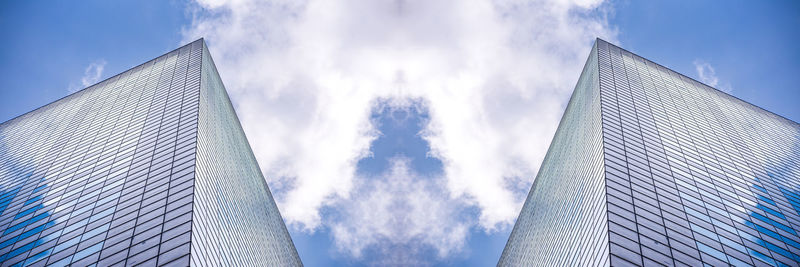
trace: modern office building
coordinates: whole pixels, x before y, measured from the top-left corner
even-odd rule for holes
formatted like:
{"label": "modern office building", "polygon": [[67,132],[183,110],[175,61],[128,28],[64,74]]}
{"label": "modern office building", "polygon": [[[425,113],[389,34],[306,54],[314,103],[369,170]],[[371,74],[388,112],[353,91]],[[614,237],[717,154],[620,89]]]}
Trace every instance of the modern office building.
{"label": "modern office building", "polygon": [[113,77],[6,122],[0,124],[0,259],[1,266],[120,266],[124,265],[161,266],[294,266],[302,264],[258,166],[204,41],[200,39]]}
{"label": "modern office building", "polygon": [[745,266],[750,265],[799,266],[800,260],[800,125],[689,78],[625,50],[598,39],[592,50],[534,183],[498,264],[502,266],[657,266],[661,265],[702,266]]}

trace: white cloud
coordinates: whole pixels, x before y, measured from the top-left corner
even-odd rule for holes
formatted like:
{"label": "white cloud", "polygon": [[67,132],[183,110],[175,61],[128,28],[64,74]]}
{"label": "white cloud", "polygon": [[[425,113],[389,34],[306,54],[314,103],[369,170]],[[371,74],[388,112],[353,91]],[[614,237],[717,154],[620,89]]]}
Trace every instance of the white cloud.
{"label": "white cloud", "polygon": [[461,201],[452,199],[440,192],[446,191],[443,177],[422,177],[409,168],[409,159],[399,157],[391,160],[391,169],[379,177],[359,177],[355,179],[356,188],[350,198],[337,201],[333,206],[340,214],[330,224],[336,245],[342,251],[349,253],[356,258],[361,258],[364,249],[373,248],[380,254],[371,265],[413,265],[417,266],[425,264],[423,253],[432,247],[438,257],[444,258],[462,248],[471,223],[459,220],[459,213],[463,211],[464,206]]}
{"label": "white cloud", "polygon": [[717,76],[714,68],[707,62],[703,60],[696,59],[693,63],[701,82],[702,82],[710,86],[730,94],[732,88],[729,83],[721,84]]}
{"label": "white cloud", "polygon": [[73,92],[77,91],[95,84],[95,83],[99,82],[107,62],[103,59],[99,59],[94,61],[87,66],[81,79],[80,85],[72,84],[69,86],[68,91]]}
{"label": "white cloud", "polygon": [[[407,104],[406,99],[421,99],[430,115],[430,122],[422,136],[431,144],[432,155],[445,163],[439,196],[477,208],[481,213],[471,221],[448,221],[453,242],[463,242],[466,232],[453,230],[463,223],[489,231],[508,226],[515,220],[596,36],[614,42],[616,33],[606,23],[607,6],[599,1],[485,1],[481,0],[395,1],[354,0],[344,1],[201,1],[194,11],[194,24],[184,32],[184,42],[205,36],[251,143],[285,218],[290,226],[312,231],[321,226],[336,229],[358,229],[356,220],[341,222],[329,221],[320,215],[319,209],[366,197],[358,194],[364,185],[381,188],[382,184],[364,184],[355,173],[356,161],[369,155],[369,144],[378,136],[369,119],[378,99],[394,99],[397,106]],[[372,245],[382,238],[411,238],[390,228],[371,236],[340,230],[335,242],[356,242],[356,247]],[[420,189],[417,182],[407,181],[396,186],[410,186],[404,193],[426,195],[432,192]],[[432,242],[441,251],[459,250],[457,244]],[[370,205],[340,205],[356,215]],[[416,209],[410,209],[408,216],[415,216]],[[346,236],[358,238],[347,241]]]}

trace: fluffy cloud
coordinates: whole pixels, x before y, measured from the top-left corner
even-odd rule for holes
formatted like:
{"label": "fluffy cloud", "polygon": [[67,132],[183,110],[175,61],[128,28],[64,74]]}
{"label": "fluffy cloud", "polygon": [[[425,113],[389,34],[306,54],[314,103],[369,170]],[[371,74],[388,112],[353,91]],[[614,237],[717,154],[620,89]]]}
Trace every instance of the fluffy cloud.
{"label": "fluffy cloud", "polygon": [[379,177],[359,177],[355,179],[355,189],[350,199],[342,199],[333,205],[339,215],[330,222],[331,231],[337,246],[340,250],[350,253],[354,258],[361,258],[364,250],[370,248],[375,249],[380,256],[370,260],[376,265],[423,265],[426,251],[432,248],[438,258],[443,258],[460,249],[463,245],[470,226],[469,222],[459,220],[464,207],[460,201],[452,199],[440,193],[446,190],[442,177],[422,177],[409,167],[409,159],[401,157],[391,158],[391,169]]}
{"label": "fluffy cloud", "polygon": [[[363,183],[356,174],[356,162],[369,155],[369,145],[379,134],[370,122],[370,113],[380,99],[393,99],[396,106],[408,105],[406,99],[420,99],[429,113],[430,121],[422,134],[431,147],[431,156],[443,161],[444,171],[437,196],[478,208],[479,214],[475,221],[445,220],[452,225],[444,229],[458,245],[467,233],[460,226],[478,226],[487,231],[509,226],[515,220],[596,36],[615,42],[615,32],[606,23],[607,6],[599,1],[484,1],[480,0],[396,1],[355,0],[343,1],[200,1],[193,9],[194,21],[184,34],[184,42],[205,36],[261,166],[276,197],[283,216],[291,226],[313,231],[321,226],[332,228],[339,243],[351,242],[356,247],[368,246],[382,239],[435,238],[435,231],[424,231],[417,235],[398,235],[397,230],[378,223],[371,235],[346,230],[358,228],[357,221],[330,221],[319,214],[322,207],[336,207],[357,214],[376,207],[368,205],[341,205],[349,200],[364,198],[389,201],[398,194],[362,196],[363,187],[407,187],[397,192],[435,200],[433,193],[415,181],[413,173],[405,172],[410,180],[400,180],[399,184]],[[448,242],[430,244],[445,253],[460,247]],[[396,165],[390,177],[402,173],[404,167]],[[410,208],[407,216],[416,216],[417,209]]]}
{"label": "fluffy cloud", "polygon": [[710,86],[725,92],[729,94],[732,90],[730,84],[720,84],[719,79],[716,74],[715,69],[707,62],[703,60],[696,59],[693,63],[701,82],[702,82]]}
{"label": "fluffy cloud", "polygon": [[99,82],[104,70],[105,66],[107,63],[104,59],[100,59],[92,62],[87,66],[81,79],[80,85],[72,84],[69,86],[68,91],[73,92],[77,91],[95,84],[95,83]]}

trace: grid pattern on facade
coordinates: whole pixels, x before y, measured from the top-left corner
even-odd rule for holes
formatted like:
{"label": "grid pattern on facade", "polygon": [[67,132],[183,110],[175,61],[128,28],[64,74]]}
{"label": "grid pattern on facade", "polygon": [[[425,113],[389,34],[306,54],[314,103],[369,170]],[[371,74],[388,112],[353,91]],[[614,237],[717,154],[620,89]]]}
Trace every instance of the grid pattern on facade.
{"label": "grid pattern on facade", "polygon": [[62,266],[71,264],[75,266],[122,264],[158,264],[188,262],[189,229],[191,218],[192,187],[197,114],[199,98],[200,51],[202,40],[183,47],[76,93],[0,125],[0,232],[0,261],[3,266],[43,265]]}
{"label": "grid pattern on facade", "polygon": [[798,124],[737,99],[603,41],[598,40],[598,50],[606,182],[608,193],[609,234],[612,265],[684,264],[692,266],[758,265],[795,266],[800,265],[800,238],[797,233],[800,223],[800,132]]}
{"label": "grid pattern on facade", "polygon": [[58,266],[173,265],[246,266],[264,265],[285,266],[302,265],[252,153],[204,42],[200,39],[118,75],[0,125],[0,266]]}
{"label": "grid pattern on facade", "polygon": [[201,266],[257,266],[269,263],[273,266],[297,266],[302,265],[291,239],[260,170],[208,50],[204,47],[199,129],[200,134],[197,159],[197,177],[195,183],[195,217],[192,236],[192,265]]}
{"label": "grid pattern on facade", "polygon": [[596,50],[593,49],[577,85],[575,89],[539,172],[498,264],[502,266],[571,266],[608,265],[608,239],[606,228],[605,188],[603,184],[601,130],[600,122],[599,105]]}
{"label": "grid pattern on facade", "polygon": [[[513,231],[499,264],[539,265],[583,257],[579,246],[569,250],[553,250],[551,242],[576,243],[567,226],[554,227],[554,222],[544,217],[554,217],[559,224],[575,224],[594,217],[585,213],[573,213],[571,218],[552,206],[575,207],[563,201],[574,193],[568,190],[575,182],[593,184],[599,179],[604,189],[603,206],[606,255],[594,255],[593,265],[625,266],[630,265],[746,266],[751,265],[800,266],[800,151],[800,125],[750,104],[598,39],[592,51],[592,72],[584,71],[580,79],[596,79],[597,86],[592,87],[600,104],[573,114],[574,95]],[[574,133],[588,131],[577,126],[567,126],[571,120],[602,124],[601,144],[602,164],[597,166],[568,160],[549,159],[566,150],[581,155],[587,152],[571,150],[570,144],[558,140],[569,139],[575,144],[593,143],[579,138],[594,138]],[[599,168],[602,174],[597,176],[552,171],[552,169],[572,169]],[[573,200],[579,202],[592,202],[598,199],[584,197]]]}

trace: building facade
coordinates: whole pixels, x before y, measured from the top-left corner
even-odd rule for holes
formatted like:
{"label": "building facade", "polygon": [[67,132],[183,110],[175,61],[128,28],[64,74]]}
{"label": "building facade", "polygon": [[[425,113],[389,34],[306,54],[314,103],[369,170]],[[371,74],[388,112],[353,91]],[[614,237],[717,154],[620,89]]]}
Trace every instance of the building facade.
{"label": "building facade", "polygon": [[0,124],[0,260],[1,266],[90,266],[155,265],[186,266],[293,266],[302,265],[286,228],[259,168],[204,41],[200,39],[106,80],[6,122]]}
{"label": "building facade", "polygon": [[766,111],[599,39],[594,46],[499,262],[498,266],[658,266],[662,265],[715,266],[800,266],[800,124]]}

